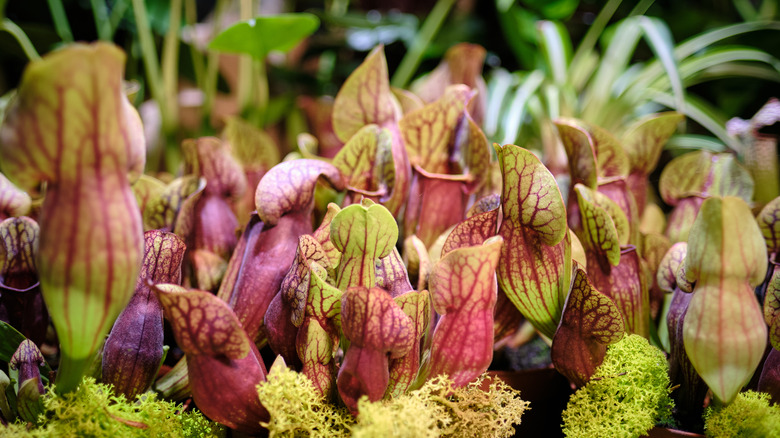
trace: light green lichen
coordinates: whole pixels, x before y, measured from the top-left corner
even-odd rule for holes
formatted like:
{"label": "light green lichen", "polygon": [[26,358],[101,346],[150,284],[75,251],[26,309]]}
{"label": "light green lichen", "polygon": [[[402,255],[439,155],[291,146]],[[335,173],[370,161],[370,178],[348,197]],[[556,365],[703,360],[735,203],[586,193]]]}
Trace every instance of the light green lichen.
{"label": "light green lichen", "polygon": [[38,419],[37,425],[15,423],[6,428],[0,428],[0,437],[64,437],[68,436],[93,437],[205,437],[225,436],[224,428],[208,420],[199,412],[181,412],[182,408],[180,404],[157,399],[156,394],[149,392],[138,396],[134,402],[130,402],[122,395],[114,394],[111,386],[97,383],[93,378],[85,378],[75,391],[62,395],[56,395],[52,385],[43,397],[45,412]]}
{"label": "light green lichen", "polygon": [[519,392],[509,387],[500,380],[492,380],[488,390],[482,390],[484,376],[463,388],[453,389],[451,380],[443,376],[429,380],[419,389],[392,399],[372,402],[365,397],[358,401],[359,416],[354,419],[345,408],[335,406],[318,395],[311,382],[306,376],[275,364],[270,370],[267,381],[258,386],[259,397],[270,414],[270,421],[262,425],[269,429],[269,436],[300,437],[413,437],[511,437],[529,403],[520,399]]}
{"label": "light green lichen", "polygon": [[712,438],[743,438],[760,437],[765,438],[780,437],[780,406],[770,403],[770,396],[766,393],[747,391],[738,394],[735,400],[730,404],[718,409],[708,408],[704,415],[705,423],[705,436]]}
{"label": "light green lichen", "polygon": [[269,430],[269,437],[342,437],[349,436],[349,427],[354,421],[346,408],[327,403],[315,388],[311,380],[302,373],[298,373],[284,366],[275,364],[271,368],[266,381],[257,386],[258,395],[263,405],[268,411],[270,415],[270,422],[261,424]]}
{"label": "light green lichen", "polygon": [[519,391],[512,389],[499,379],[494,379],[487,390],[482,389],[485,375],[464,387],[456,389],[452,388],[452,381],[445,376],[439,376],[428,381],[419,389],[389,400],[371,403],[364,399],[359,402],[359,411],[358,422],[353,428],[353,436],[358,437],[388,436],[388,430],[396,437],[487,437],[510,437],[514,435],[514,425],[520,425],[522,413],[529,408],[529,402],[521,400]]}
{"label": "light green lichen", "polygon": [[657,423],[671,421],[671,412],[674,402],[669,398],[670,386],[667,361],[662,351],[651,345],[646,339],[638,335],[629,335],[609,347],[602,365],[599,366],[587,385],[581,388],[570,398],[567,408],[562,414],[564,434],[568,437],[637,437],[643,435]]}

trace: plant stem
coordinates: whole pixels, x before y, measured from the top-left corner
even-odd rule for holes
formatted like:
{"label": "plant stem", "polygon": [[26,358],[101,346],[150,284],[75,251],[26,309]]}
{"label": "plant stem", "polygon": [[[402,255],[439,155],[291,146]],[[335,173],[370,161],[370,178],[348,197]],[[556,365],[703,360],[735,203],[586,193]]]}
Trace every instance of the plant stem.
{"label": "plant stem", "polygon": [[146,73],[148,86],[152,97],[157,103],[160,108],[162,118],[163,130],[167,133],[168,127],[165,111],[162,110],[162,104],[164,97],[163,90],[164,88],[156,51],[145,7],[144,0],[132,0],[134,12],[143,61]]}
{"label": "plant stem", "polygon": [[100,40],[109,41],[111,38],[111,28],[107,8],[104,0],[90,0],[91,6],[93,13],[96,29]]}
{"label": "plant stem", "polygon": [[[237,85],[235,90],[238,102],[238,106],[239,112],[243,112],[251,101],[253,96],[252,77],[253,70],[252,65],[252,59],[247,55],[239,55],[239,67]],[[253,0],[240,0],[240,16],[241,20],[247,20],[253,17]]]}
{"label": "plant stem", "polygon": [[18,42],[28,59],[32,61],[40,59],[40,56],[35,48],[27,36],[21,28],[9,19],[5,18],[0,23],[0,31],[4,30],[12,35]]}
{"label": "plant stem", "polygon": [[411,47],[402,60],[391,81],[391,85],[400,88],[405,87],[419,66],[425,49],[429,44],[440,28],[456,0],[438,0],[434,7],[423,24]]}
{"label": "plant stem", "polygon": [[[212,112],[217,89],[218,71],[219,53],[214,51],[209,51],[207,58],[205,84],[203,89],[205,94],[204,99],[203,111],[204,117],[209,117]],[[219,30],[221,18],[228,5],[228,0],[218,0],[217,4],[215,8],[212,32],[215,36]]]}
{"label": "plant stem", "polygon": [[197,5],[195,0],[185,0],[185,20],[188,27],[193,32],[193,37],[189,45],[190,49],[190,53],[193,65],[194,73],[197,86],[202,90],[205,88],[205,64],[203,55],[196,46],[194,39],[194,30],[197,20]]}
{"label": "plant stem", "polygon": [[68,43],[73,42],[73,37],[67,17],[61,0],[48,0],[48,5],[55,27],[56,32],[62,41]]}
{"label": "plant stem", "polygon": [[163,112],[167,113],[166,115],[170,128],[175,127],[178,123],[178,86],[177,82],[178,72],[179,42],[179,32],[181,20],[182,0],[171,0],[171,3],[168,28],[163,44],[162,73],[164,93],[164,100],[160,105]]}
{"label": "plant stem", "polygon": [[632,9],[628,16],[644,15],[647,10],[653,4],[655,0],[642,0]]}
{"label": "plant stem", "polygon": [[336,16],[342,16],[348,11],[349,0],[332,0],[330,4],[329,11],[331,15]]}
{"label": "plant stem", "polygon": [[269,87],[266,66],[266,59],[255,60],[254,65],[257,79],[255,88],[257,100],[256,101],[256,105],[258,126],[262,126],[265,121],[265,114],[269,98]]}
{"label": "plant stem", "polygon": [[113,39],[114,34],[118,27],[120,22],[123,17],[129,6],[128,0],[117,0],[113,5],[109,19],[110,26],[111,32],[110,39]]}

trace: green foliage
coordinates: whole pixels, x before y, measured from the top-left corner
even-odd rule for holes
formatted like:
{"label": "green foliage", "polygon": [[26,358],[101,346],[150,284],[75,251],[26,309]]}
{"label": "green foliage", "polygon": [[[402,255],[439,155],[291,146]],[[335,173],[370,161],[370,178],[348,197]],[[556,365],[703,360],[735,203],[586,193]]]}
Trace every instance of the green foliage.
{"label": "green foliage", "polygon": [[39,417],[37,426],[29,429],[27,425],[16,423],[0,429],[0,437],[59,437],[68,436],[91,437],[211,437],[224,435],[224,429],[215,423],[209,421],[199,412],[181,412],[182,406],[176,403],[157,399],[156,394],[150,392],[138,396],[134,402],[130,402],[122,395],[115,395],[111,386],[97,383],[91,378],[85,378],[75,391],[60,396],[56,394],[53,385],[43,397],[45,413]]}
{"label": "green foliage", "polygon": [[770,403],[770,396],[766,393],[747,391],[738,394],[736,399],[730,404],[718,409],[708,408],[705,414],[705,435],[712,438],[743,437],[780,437],[780,406]]}
{"label": "green foliage", "polygon": [[214,38],[209,44],[210,49],[234,53],[248,54],[260,60],[264,59],[269,52],[276,50],[286,52],[290,50],[304,38],[314,32],[319,25],[319,20],[316,16],[306,13],[294,13],[271,16],[259,16],[249,20],[237,23],[226,29]]}
{"label": "green foliage", "polygon": [[672,401],[669,396],[670,384],[665,356],[662,351],[653,346],[644,338],[638,335],[630,335],[609,347],[603,363],[598,368],[587,385],[579,389],[570,399],[567,408],[562,414],[564,434],[568,437],[635,437],[644,434],[658,422],[667,420],[671,417]]}
{"label": "green foliage", "polygon": [[354,420],[346,409],[327,402],[318,392],[309,378],[286,367],[274,365],[267,376],[267,380],[257,386],[258,395],[263,405],[268,411],[270,415],[270,422],[261,424],[269,430],[269,436],[296,437],[337,437],[348,436],[348,430]]}

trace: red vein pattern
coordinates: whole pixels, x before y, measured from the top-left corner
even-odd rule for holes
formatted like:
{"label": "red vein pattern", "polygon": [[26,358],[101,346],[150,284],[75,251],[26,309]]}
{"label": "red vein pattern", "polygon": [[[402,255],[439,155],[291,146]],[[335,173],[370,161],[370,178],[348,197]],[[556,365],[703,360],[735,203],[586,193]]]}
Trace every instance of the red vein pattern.
{"label": "red vein pattern", "polygon": [[27,338],[40,345],[45,341],[49,321],[49,314],[42,297],[35,261],[37,254],[39,227],[35,221],[27,217],[7,218],[0,223],[0,321],[4,321],[9,323]]}
{"label": "red vein pattern", "polygon": [[767,328],[760,308],[753,294],[753,287],[763,282],[767,268],[766,244],[747,204],[737,197],[708,198],[702,205],[700,213],[691,229],[685,266],[686,279],[696,285],[686,314],[683,335],[685,350],[697,371],[709,386],[715,397],[725,403],[731,402],[746,382],[750,379],[763,356],[767,339]]}
{"label": "red vein pattern", "polygon": [[265,379],[267,372],[256,346],[245,333],[240,323],[227,304],[211,293],[195,290],[188,291],[176,285],[158,285],[153,288],[164,308],[166,318],[170,321],[177,343],[186,354],[188,374],[194,400],[200,410],[211,419],[243,433],[258,433],[264,430],[260,425],[260,421],[268,421],[269,415],[257,396],[256,386]]}
{"label": "red vein pattern", "polygon": [[337,167],[323,161],[311,159],[303,159],[283,162],[269,170],[257,186],[255,198],[258,216],[268,226],[276,225],[282,216],[290,212],[308,210],[312,207],[315,186],[320,176],[325,177],[336,190],[344,190],[345,182]]}
{"label": "red vein pattern", "polygon": [[155,230],[145,232],[145,253],[143,263],[137,280],[134,294],[128,305],[117,318],[103,349],[102,376],[104,382],[112,384],[117,392],[124,394],[130,401],[150,387],[156,375],[163,356],[163,307],[146,282],[147,278],[156,283],[170,283],[179,284],[181,280],[181,267],[185,251],[185,244],[176,234]]}
{"label": "red vein pattern", "polygon": [[625,334],[623,319],[620,312],[611,299],[593,287],[584,270],[577,268],[571,291],[567,299],[561,322],[553,339],[551,355],[555,368],[577,386],[583,386],[603,361],[607,345],[618,342]]}
{"label": "red vein pattern", "polygon": [[620,260],[617,266],[613,266],[607,271],[603,270],[592,251],[586,251],[589,269],[588,274],[594,287],[613,300],[623,316],[625,323],[626,332],[630,334],[638,334],[644,337],[649,337],[649,292],[643,279],[639,257],[635,246],[631,245],[620,250]]}
{"label": "red vein pattern", "polygon": [[341,261],[338,270],[337,287],[342,290],[355,286],[373,287],[376,283],[376,260],[388,256],[394,248],[398,237],[398,230],[394,219],[387,209],[368,200],[364,200],[364,205],[353,204],[341,210],[332,220],[330,238],[335,247],[342,253]]}
{"label": "red vein pattern", "polygon": [[404,357],[414,345],[414,323],[404,312],[387,292],[379,288],[369,288],[358,286],[347,289],[342,298],[341,308],[342,316],[342,328],[344,335],[351,343],[346,352],[337,379],[337,386],[341,398],[353,414],[357,414],[357,400],[365,394],[372,402],[381,399],[385,393],[389,383],[389,359]]}
{"label": "red vein pattern", "polygon": [[41,60],[30,64],[24,74],[17,98],[7,112],[0,136],[0,162],[6,175],[23,189],[34,189],[42,179],[49,183],[39,219],[41,230],[38,264],[42,290],[60,340],[63,360],[58,374],[57,391],[67,392],[75,388],[116,317],[129,301],[141,262],[143,243],[141,217],[129,182],[143,171],[145,149],[140,118],[125,97],[123,88],[124,56],[118,48],[109,44],[97,43],[92,45],[75,45],[53,53]]}
{"label": "red vein pattern", "polygon": [[438,314],[442,315],[434,330],[431,354],[430,376],[445,374],[451,378],[455,387],[463,387],[485,371],[492,360],[493,344],[493,317],[497,296],[497,286],[495,274],[504,240],[498,236],[489,239],[482,245],[456,249],[444,256],[435,266],[429,279],[433,304]]}
{"label": "red vein pattern", "polygon": [[569,239],[564,205],[553,176],[531,152],[513,145],[507,145],[498,149],[504,176],[504,188],[502,198],[503,219],[499,231],[505,242],[501,252],[501,261],[498,266],[498,282],[519,311],[539,330],[551,337],[555,333],[569,286],[571,271],[571,243]]}
{"label": "red vein pattern", "polygon": [[401,118],[401,110],[390,89],[387,67],[383,47],[379,46],[370,53],[363,62],[349,77],[345,82],[336,97],[333,110],[333,128],[340,140],[346,142],[362,127],[369,124],[375,124],[382,126],[392,124]]}
{"label": "red vein pattern", "polygon": [[15,217],[28,214],[31,206],[31,199],[29,195],[15,186],[0,172],[0,221],[9,217]]}
{"label": "red vein pattern", "polygon": [[419,292],[412,290],[396,297],[395,300],[403,311],[413,322],[413,332],[414,345],[407,354],[402,357],[391,359],[389,365],[389,384],[384,396],[396,397],[407,392],[418,376],[421,360],[421,340],[424,334],[428,332],[430,321],[429,293],[425,290]]}

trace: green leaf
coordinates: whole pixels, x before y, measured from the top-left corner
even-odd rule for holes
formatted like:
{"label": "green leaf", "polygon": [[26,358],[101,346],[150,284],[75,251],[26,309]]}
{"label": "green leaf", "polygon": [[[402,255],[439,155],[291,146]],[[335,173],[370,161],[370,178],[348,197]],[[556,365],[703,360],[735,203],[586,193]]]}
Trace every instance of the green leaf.
{"label": "green leaf", "polygon": [[501,144],[512,144],[516,142],[524,119],[527,105],[529,101],[543,83],[545,75],[541,70],[534,70],[523,80],[515,93],[513,98],[507,111],[502,124],[504,128],[504,135]]}
{"label": "green leaf", "polygon": [[665,144],[670,137],[676,130],[678,125],[683,119],[683,115],[673,112],[654,114],[641,119],[628,128],[622,139],[622,143],[631,164],[632,172],[638,172],[644,175],[648,175],[655,169]]}
{"label": "green leaf", "polygon": [[665,202],[670,205],[677,205],[679,201],[687,197],[728,196],[737,196],[749,203],[752,199],[754,184],[749,172],[730,153],[714,154],[707,151],[697,151],[680,156],[671,161],[664,169],[660,176],[659,188],[661,195]]}
{"label": "green leaf", "polygon": [[753,293],[753,287],[764,281],[767,267],[766,246],[760,230],[747,204],[738,197],[706,199],[690,232],[685,268],[686,281],[696,283],[684,322],[683,335],[685,350],[692,363],[718,400],[729,404],[750,379],[761,360],[766,346],[767,328],[762,312]]}
{"label": "green leaf", "polygon": [[455,85],[448,88],[441,98],[419,110],[413,112],[404,116],[399,125],[410,162],[414,166],[418,166],[429,173],[446,174],[461,174],[460,169],[454,168],[451,158],[453,151],[449,150],[455,142],[458,133],[456,129],[464,114],[466,105],[475,93],[466,86],[462,85]]}
{"label": "green leaf", "polygon": [[272,16],[260,16],[234,24],[217,35],[209,44],[209,49],[227,52],[247,54],[259,60],[263,60],[271,51],[278,51],[287,52],[296,46],[301,40],[314,32],[319,27],[319,20],[316,16],[306,13],[291,13]]}
{"label": "green leaf", "polygon": [[726,152],[727,148],[724,144],[713,137],[693,134],[681,134],[677,135],[673,135],[665,145],[664,149],[671,151],[674,153],[678,151],[682,152],[687,151],[705,150],[717,153]]}
{"label": "green leaf", "polygon": [[610,265],[617,266],[620,261],[620,253],[621,235],[628,236],[629,224],[624,212],[611,199],[578,183],[575,189],[582,219],[581,223],[583,228],[578,236],[585,247],[586,251],[593,251],[606,258]]}
{"label": "green leaf", "polygon": [[[373,124],[369,124],[363,127],[351,137],[333,159],[331,163],[345,176],[348,190],[354,193],[351,202],[355,202],[363,196],[369,197],[376,201],[389,193],[394,173],[394,164],[392,160],[391,149],[392,138],[390,132]],[[387,181],[385,176],[390,176],[391,180]]]}
{"label": "green leaf", "polygon": [[566,211],[563,200],[554,178],[547,168],[529,151],[513,145],[497,148],[503,176],[503,188],[502,199],[503,219],[499,232],[504,239],[498,271],[498,282],[512,302],[535,327],[547,336],[552,337],[558,324],[569,284],[571,272],[571,243],[567,237]]}
{"label": "green leaf", "polygon": [[641,35],[642,30],[637,22],[638,17],[630,17],[619,22],[612,38],[602,58],[594,77],[584,92],[582,103],[582,117],[592,121],[603,109],[605,105],[614,94],[614,86],[617,80],[625,71]]}
{"label": "green leaf", "polygon": [[572,119],[559,119],[554,122],[568,158],[569,167],[569,171],[571,178],[571,185],[582,184],[594,190],[597,186],[598,170],[593,141],[588,131],[582,125],[579,121]]}
{"label": "green leaf", "polygon": [[736,139],[728,134],[725,128],[726,121],[724,116],[716,109],[704,101],[691,95],[685,95],[685,108],[676,108],[676,102],[673,96],[667,93],[658,91],[650,91],[652,100],[682,113],[687,117],[693,120],[701,125],[734,151],[740,151],[742,147],[741,143]]}
{"label": "green leaf", "polygon": [[684,97],[685,94],[680,72],[677,61],[673,52],[674,43],[669,29],[662,20],[644,16],[640,16],[638,20],[648,44],[661,63],[666,73],[665,77],[671,84],[672,91],[676,101],[676,108],[682,112],[685,104]]}
{"label": "green leaf", "polygon": [[338,212],[331,222],[330,238],[334,245],[342,254],[341,262],[338,269],[337,287],[343,291],[352,286],[358,286],[373,287],[376,283],[375,265],[378,259],[385,257],[393,250],[398,238],[398,228],[392,214],[384,207],[364,199],[363,205],[355,204],[351,205]]}
{"label": "green leaf", "polygon": [[0,321],[0,361],[6,362],[10,362],[12,356],[19,346],[26,338],[22,334],[9,324],[3,321]]}
{"label": "green leaf", "polygon": [[504,103],[511,87],[515,84],[516,77],[504,69],[495,69],[492,73],[488,80],[487,89],[488,87],[488,99],[485,117],[483,125],[486,135],[490,138],[494,138],[497,133],[501,117],[502,108],[504,107]]}
{"label": "green leaf", "polygon": [[397,122],[401,117],[401,109],[390,88],[386,61],[383,48],[381,46],[374,49],[356,70],[345,81],[335,99],[332,118],[333,130],[342,142],[348,141],[359,129],[368,124],[375,124],[381,127],[389,127]]}
{"label": "green leaf", "polygon": [[560,86],[564,84],[568,76],[568,67],[571,57],[571,40],[565,28],[561,23],[546,20],[537,22],[537,31],[539,34],[539,39],[540,47],[544,56],[553,79],[556,85]]}
{"label": "green leaf", "polygon": [[17,408],[20,418],[26,422],[35,424],[38,420],[39,415],[43,414],[45,410],[41,394],[39,390],[40,381],[40,377],[35,377],[21,382],[17,397]]}

